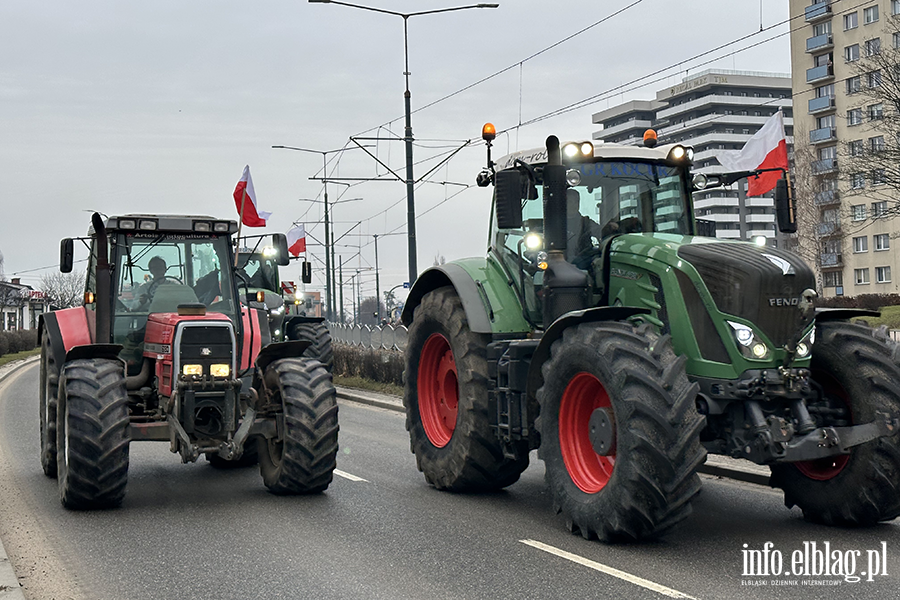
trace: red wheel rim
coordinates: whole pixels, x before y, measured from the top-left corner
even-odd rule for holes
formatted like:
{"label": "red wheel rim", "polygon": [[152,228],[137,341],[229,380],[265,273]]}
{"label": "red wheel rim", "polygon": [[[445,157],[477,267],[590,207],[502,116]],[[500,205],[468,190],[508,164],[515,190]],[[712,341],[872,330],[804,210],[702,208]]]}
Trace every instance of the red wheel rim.
{"label": "red wheel rim", "polygon": [[421,354],[417,381],[419,410],[424,430],[429,440],[435,447],[442,448],[448,444],[455,430],[458,412],[458,383],[457,370],[449,342],[441,333],[434,333],[426,341]]}
{"label": "red wheel rim", "polygon": [[562,458],[570,477],[575,485],[582,491],[589,494],[595,494],[605,487],[613,473],[616,458],[615,453],[608,456],[598,455],[594,450],[589,437],[589,420],[593,411],[601,407],[611,408],[609,396],[601,382],[592,373],[580,372],[570,381],[565,390],[560,404],[559,419],[559,439]]}
{"label": "red wheel rim", "polygon": [[[794,463],[797,469],[805,476],[813,480],[824,481],[834,478],[842,471],[849,461],[850,455],[839,455],[819,459]],[[840,399],[849,409],[850,405],[849,398],[846,392],[833,377],[818,370],[812,377],[821,384],[826,395]]]}

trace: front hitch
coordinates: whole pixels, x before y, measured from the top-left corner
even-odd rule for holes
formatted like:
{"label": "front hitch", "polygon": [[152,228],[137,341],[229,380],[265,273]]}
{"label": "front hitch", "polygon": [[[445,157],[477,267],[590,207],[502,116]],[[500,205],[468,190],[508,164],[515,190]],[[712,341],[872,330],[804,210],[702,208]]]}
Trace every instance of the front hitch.
{"label": "front hitch", "polygon": [[874,420],[869,423],[845,427],[820,427],[805,435],[794,442],[786,445],[784,454],[775,461],[779,463],[806,461],[840,455],[850,454],[850,448],[884,437],[896,435],[900,429],[900,419],[891,417],[888,413],[876,411]]}

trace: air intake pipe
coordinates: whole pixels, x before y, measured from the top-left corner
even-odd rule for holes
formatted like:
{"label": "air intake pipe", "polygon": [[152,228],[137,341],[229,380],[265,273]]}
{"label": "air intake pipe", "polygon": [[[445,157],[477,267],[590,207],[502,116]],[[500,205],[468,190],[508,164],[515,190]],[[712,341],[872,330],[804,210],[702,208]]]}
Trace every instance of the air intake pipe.
{"label": "air intake pipe", "polygon": [[95,237],[97,260],[95,275],[96,290],[95,299],[95,338],[94,343],[103,344],[109,344],[111,340],[110,332],[111,326],[111,307],[112,299],[110,270],[108,252],[108,239],[104,222],[100,214],[95,212],[92,216],[92,221]]}

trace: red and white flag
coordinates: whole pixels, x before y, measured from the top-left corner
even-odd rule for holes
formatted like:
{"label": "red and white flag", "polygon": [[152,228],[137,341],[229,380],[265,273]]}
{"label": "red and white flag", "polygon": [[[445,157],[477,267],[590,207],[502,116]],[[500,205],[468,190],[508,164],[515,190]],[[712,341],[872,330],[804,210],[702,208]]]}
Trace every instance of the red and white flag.
{"label": "red and white flag", "polygon": [[[721,151],[715,156],[727,171],[741,171],[774,168],[788,169],[788,159],[783,120],[783,113],[779,110],[765,122],[761,129],[749,139],[741,150]],[[778,171],[770,171],[748,179],[748,187],[747,196],[759,196],[773,189],[782,173]]]}
{"label": "red and white flag", "polygon": [[306,251],[306,237],[304,225],[300,224],[292,227],[287,234],[287,240],[289,252],[296,257]]}
{"label": "red and white flag", "polygon": [[260,210],[258,204],[250,173],[249,164],[244,169],[241,178],[237,184],[233,194],[238,214],[242,216],[242,224],[251,227],[265,227],[267,219],[271,216],[271,212],[264,211]]}

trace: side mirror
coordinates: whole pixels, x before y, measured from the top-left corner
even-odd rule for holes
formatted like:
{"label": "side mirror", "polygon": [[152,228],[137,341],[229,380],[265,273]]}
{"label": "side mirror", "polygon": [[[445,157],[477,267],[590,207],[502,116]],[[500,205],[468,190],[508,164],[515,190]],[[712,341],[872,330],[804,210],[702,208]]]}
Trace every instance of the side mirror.
{"label": "side mirror", "polygon": [[521,174],[515,170],[503,170],[495,173],[495,197],[498,228],[503,229],[517,229],[522,227],[522,187]]}
{"label": "side mirror", "polygon": [[286,237],[284,233],[277,233],[272,236],[273,247],[277,250],[276,262],[280,266],[287,266],[290,264],[289,259],[290,259]]}
{"label": "side mirror", "polygon": [[774,201],[776,212],[776,218],[780,232],[785,233],[796,233],[797,229],[796,214],[792,191],[788,186],[787,180],[783,179],[779,179],[776,184]]}
{"label": "side mirror", "polygon": [[301,276],[303,284],[308,284],[312,283],[312,274],[311,263],[308,261],[304,261],[302,264],[302,271]]}
{"label": "side mirror", "polygon": [[72,271],[73,267],[74,243],[72,238],[65,238],[61,240],[60,247],[60,272],[65,273],[69,273]]}

